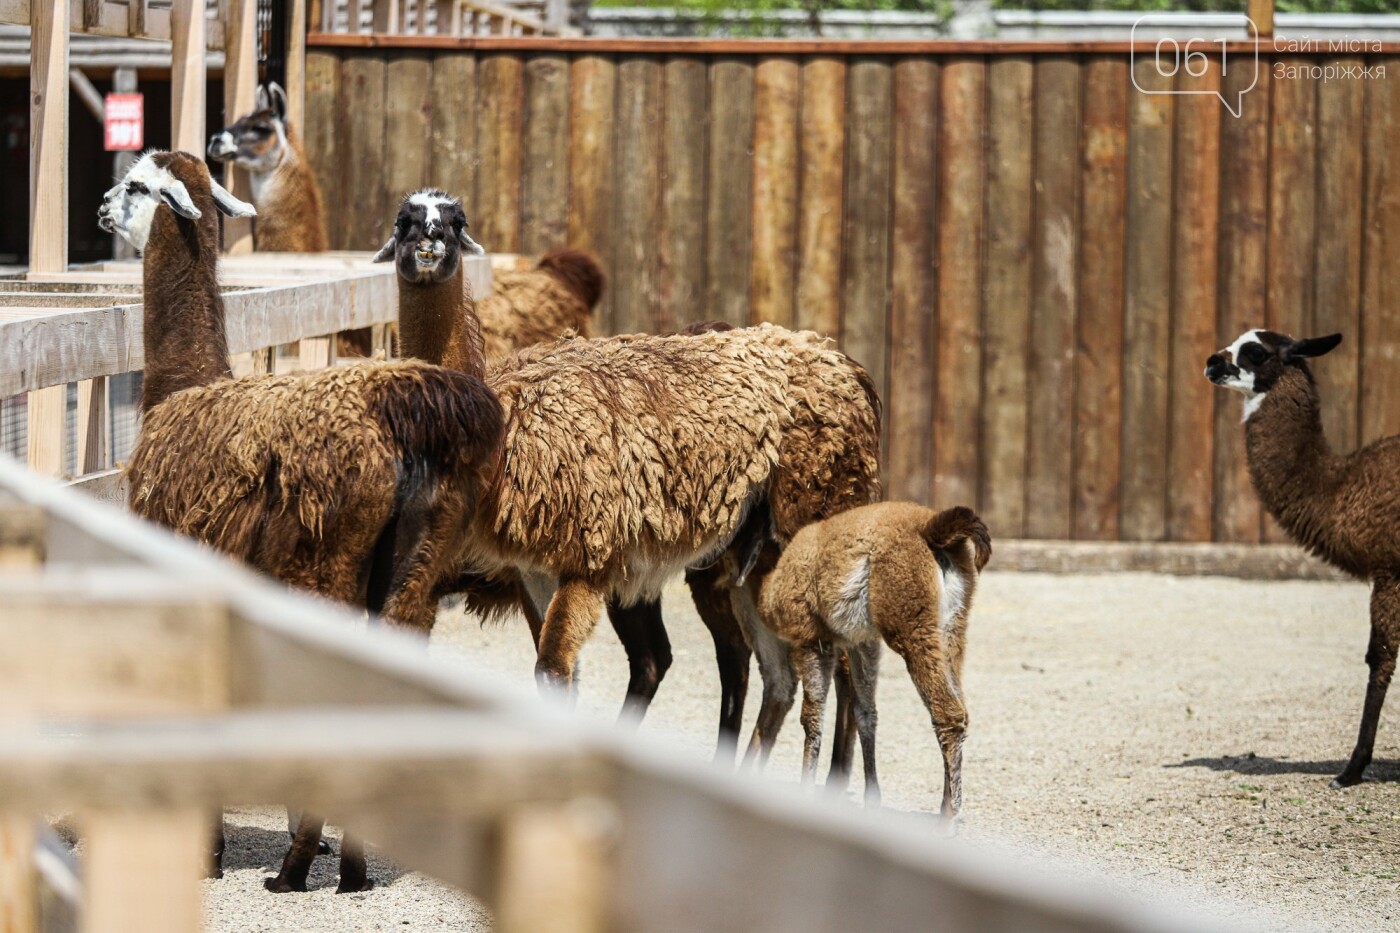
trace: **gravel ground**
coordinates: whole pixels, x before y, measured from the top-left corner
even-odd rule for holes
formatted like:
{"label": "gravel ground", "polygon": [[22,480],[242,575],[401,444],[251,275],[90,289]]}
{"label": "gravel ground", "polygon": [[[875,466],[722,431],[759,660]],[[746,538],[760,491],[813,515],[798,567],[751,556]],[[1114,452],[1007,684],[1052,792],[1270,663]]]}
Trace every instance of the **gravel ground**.
{"label": "gravel ground", "polygon": [[[971,619],[966,681],[972,725],[965,755],[965,836],[1096,869],[1144,896],[1172,901],[1223,898],[1229,912],[1265,928],[1398,929],[1396,897],[1400,882],[1400,736],[1384,717],[1369,782],[1343,792],[1327,787],[1352,747],[1364,688],[1367,590],[1358,584],[1282,583],[1129,575],[1075,577],[987,573]],[[471,901],[447,887],[371,858],[371,872],[381,886],[363,895],[335,896],[333,859],[319,859],[309,894],[273,896],[262,891],[261,880],[274,870],[286,845],[280,811],[232,810],[226,818],[230,845],[227,876],[205,888],[210,930],[485,930],[490,921]],[[677,660],[640,733],[676,744],[706,761],[712,748],[719,693],[711,646],[683,587],[672,587],[665,603]],[[935,811],[941,794],[941,760],[924,712],[900,664],[887,653],[880,686],[880,765],[886,806],[901,811]],[[433,650],[528,682],[533,659],[524,625],[484,628],[457,611],[445,611],[433,638]],[[622,650],[604,623],[584,652],[580,711],[610,719],[620,702],[627,676]],[[800,727],[793,712],[767,774],[774,780],[795,781],[800,759]]]}

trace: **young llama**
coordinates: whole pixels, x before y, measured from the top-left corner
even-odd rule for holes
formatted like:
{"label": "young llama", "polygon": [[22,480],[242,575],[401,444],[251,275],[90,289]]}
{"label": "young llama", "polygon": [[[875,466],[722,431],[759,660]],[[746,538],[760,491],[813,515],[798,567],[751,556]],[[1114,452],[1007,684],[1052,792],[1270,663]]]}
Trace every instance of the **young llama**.
{"label": "young llama", "polygon": [[[219,234],[216,210],[238,217],[254,211],[213,182],[202,160],[187,153],[152,152],[142,157],[105,196],[98,220],[104,230],[119,233],[143,254],[145,376],[142,433],[128,466],[133,512],[213,547],[293,586],[380,614],[398,624],[425,630],[436,615],[435,584],[458,552],[465,517],[474,510],[491,473],[503,428],[501,406],[479,377],[418,362],[368,362],[311,373],[231,379],[218,274]],[[347,838],[343,851],[340,891],[368,887],[362,848]],[[268,884],[272,890],[305,890],[306,874],[285,870]],[[320,824],[297,843],[315,853]]]}
{"label": "young llama", "polygon": [[1348,763],[1332,783],[1336,788],[1358,784],[1371,760],[1379,718],[1400,648],[1400,444],[1400,435],[1381,439],[1347,455],[1334,454],[1323,433],[1318,391],[1306,360],[1322,356],[1341,344],[1341,334],[1300,340],[1266,330],[1250,330],[1206,361],[1205,375],[1212,383],[1244,394],[1244,429],[1247,463],[1253,485],[1267,511],[1296,542],[1321,559],[1351,575],[1371,582],[1370,635],[1366,659],[1369,675],[1358,738]]}

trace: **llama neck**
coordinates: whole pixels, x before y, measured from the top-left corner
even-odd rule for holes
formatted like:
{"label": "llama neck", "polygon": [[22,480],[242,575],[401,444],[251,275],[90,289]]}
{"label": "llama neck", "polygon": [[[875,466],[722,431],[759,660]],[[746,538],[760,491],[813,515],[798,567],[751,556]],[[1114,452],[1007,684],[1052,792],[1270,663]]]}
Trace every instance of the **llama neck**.
{"label": "llama neck", "polygon": [[262,251],[322,252],[328,248],[319,189],[298,137],[288,128],[286,145],[279,163],[269,172],[251,174],[253,200],[260,213],[254,225],[257,248]]}
{"label": "llama neck", "polygon": [[463,268],[460,266],[452,278],[440,283],[418,284],[399,280],[399,336],[401,353],[404,357],[418,359],[481,377],[486,375],[480,324]]}
{"label": "llama neck", "polygon": [[1245,431],[1248,468],[1257,493],[1268,511],[1290,535],[1304,545],[1318,547],[1325,545],[1319,538],[1323,530],[1313,518],[1334,491],[1339,459],[1332,452],[1323,432],[1317,389],[1309,374],[1291,366],[1276,382],[1245,422]]}
{"label": "llama neck", "polygon": [[173,393],[231,376],[223,307],[217,282],[218,224],[215,207],[210,203],[202,207],[204,215],[199,221],[180,220],[168,209],[157,210],[143,260],[143,339],[145,359],[142,406],[145,413]]}

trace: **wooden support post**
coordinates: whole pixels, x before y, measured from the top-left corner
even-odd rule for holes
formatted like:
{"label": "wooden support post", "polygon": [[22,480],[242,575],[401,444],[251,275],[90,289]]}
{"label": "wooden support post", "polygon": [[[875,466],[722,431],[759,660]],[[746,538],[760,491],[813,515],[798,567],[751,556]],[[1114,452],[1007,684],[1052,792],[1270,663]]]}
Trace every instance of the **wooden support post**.
{"label": "wooden support post", "polygon": [[607,899],[611,884],[609,876],[615,811],[609,802],[599,799],[580,799],[561,806],[536,806],[509,816],[502,828],[500,862],[495,910],[497,933],[525,933],[547,929],[556,933],[597,933],[610,928]]}
{"label": "wooden support post", "polygon": [[[116,68],[113,73],[113,92],[118,93],[135,93],[138,85],[136,68]],[[112,234],[114,249],[114,258],[119,260],[137,258],[136,249],[119,234]],[[114,155],[114,177],[122,178],[136,159],[136,152],[122,151]]]}
{"label": "wooden support post", "polygon": [[34,819],[14,814],[0,815],[0,929],[7,933],[34,933],[38,928],[37,881],[32,856],[35,838]]}
{"label": "wooden support post", "polygon": [[107,376],[78,382],[77,399],[77,453],[76,474],[81,476],[107,469],[109,454],[109,432]]}
{"label": "wooden support post", "polygon": [[70,6],[67,0],[33,0],[31,7],[30,129],[30,212],[29,263],[31,271],[46,273],[67,271],[68,185],[68,162],[69,78],[68,35],[70,27]]}
{"label": "wooden support post", "polygon": [[1254,25],[1256,37],[1263,38],[1271,37],[1274,32],[1274,22],[1275,0],[1248,0],[1247,14]]}
{"label": "wooden support post", "polygon": [[[225,24],[224,118],[226,126],[255,109],[257,70],[256,0],[229,0],[228,15]],[[224,218],[224,248],[228,254],[245,254],[253,251],[253,220],[248,218]],[[252,189],[248,172],[230,163],[226,168],[224,184],[237,198],[252,202]]]}
{"label": "wooden support post", "polygon": [[[209,861],[212,826],[209,813],[196,809],[170,811],[106,812],[85,815],[81,821],[88,848],[83,860],[84,897],[82,930],[96,933],[184,933],[201,928],[201,881]],[[134,871],[142,878],[159,879],[160,890],[157,896],[135,880]]]}
{"label": "wooden support post", "polygon": [[253,375],[267,375],[275,373],[276,357],[276,347],[256,350],[251,352],[252,362],[251,371]]}
{"label": "wooden support post", "polygon": [[206,77],[205,21],[204,6],[200,0],[173,0],[170,19],[172,43],[172,148],[203,156],[205,149],[205,111]]}
{"label": "wooden support post", "polygon": [[287,94],[288,119],[300,134],[305,132],[305,65],[306,37],[309,15],[306,0],[289,0],[287,12],[288,19],[287,44],[285,62],[285,90]]}
{"label": "wooden support post", "polygon": [[400,17],[399,10],[400,0],[373,0],[373,32],[377,34],[392,34],[396,32]]}
{"label": "wooden support post", "polygon": [[304,338],[299,341],[299,358],[300,368],[307,371],[325,368],[334,364],[335,360],[334,352],[335,341],[333,336]]}
{"label": "wooden support post", "polygon": [[27,461],[30,468],[40,474],[57,477],[63,475],[66,458],[66,438],[64,428],[66,410],[67,384],[54,386],[29,392],[27,403]]}

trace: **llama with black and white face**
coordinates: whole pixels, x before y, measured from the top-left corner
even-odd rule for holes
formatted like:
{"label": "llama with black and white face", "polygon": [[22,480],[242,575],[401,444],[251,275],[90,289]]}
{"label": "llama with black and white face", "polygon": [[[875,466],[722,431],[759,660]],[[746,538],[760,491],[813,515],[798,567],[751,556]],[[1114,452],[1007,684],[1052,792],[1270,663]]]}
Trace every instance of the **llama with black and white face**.
{"label": "llama with black and white face", "polygon": [[[179,163],[175,156],[184,154],[149,152],[138,159],[118,183],[105,193],[99,211],[99,225],[104,231],[118,233],[140,252],[145,250],[150,237],[158,206],[163,203],[180,216],[189,220],[199,220],[203,213],[196,205],[186,182],[176,175],[175,168]],[[254,207],[234,197],[206,174],[202,177],[195,175],[187,177],[197,186],[207,180],[214,203],[219,210],[231,217],[250,217],[256,214]]]}
{"label": "llama with black and white face", "polygon": [[1244,429],[1248,468],[1257,494],[1267,510],[1298,544],[1335,567],[1372,583],[1370,643],[1365,657],[1370,673],[1358,738],[1349,762],[1333,783],[1345,787],[1360,782],[1371,757],[1380,714],[1400,649],[1400,539],[1395,530],[1400,524],[1400,435],[1382,439],[1345,456],[1334,453],[1323,432],[1318,391],[1308,361],[1329,353],[1341,343],[1341,334],[1300,340],[1268,330],[1250,330],[1206,360],[1205,375],[1212,383],[1244,394]]}
{"label": "llama with black and white face", "polygon": [[460,200],[438,189],[423,189],[407,196],[401,203],[390,238],[373,258],[377,262],[394,261],[402,281],[419,284],[440,283],[452,279],[459,271],[462,254],[483,256],[486,251],[467,234],[468,223],[466,214]]}

